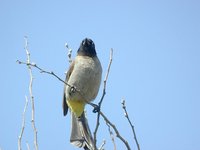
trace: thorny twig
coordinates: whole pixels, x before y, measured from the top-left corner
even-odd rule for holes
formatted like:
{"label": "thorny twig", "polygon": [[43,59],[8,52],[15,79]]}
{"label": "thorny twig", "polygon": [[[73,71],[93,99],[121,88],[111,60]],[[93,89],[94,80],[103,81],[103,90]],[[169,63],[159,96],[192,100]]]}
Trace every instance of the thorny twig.
{"label": "thorny twig", "polygon": [[122,107],[124,110],[125,117],[126,117],[132,129],[133,135],[134,135],[134,139],[136,143],[137,147],[138,150],[140,150],[140,148],[139,143],[137,139],[136,134],[134,127],[134,126],[131,121],[129,117],[128,113],[126,109],[125,100],[122,100]]}
{"label": "thorny twig", "polygon": [[[106,93],[106,85],[108,77],[110,71],[111,63],[112,65],[113,55],[113,49],[111,49],[110,54],[110,60],[108,66],[107,72],[104,80],[103,93],[101,98],[98,104],[100,110],[101,106],[101,105],[103,101],[104,97]],[[97,141],[96,136],[97,136],[97,132],[100,124],[100,112],[98,112],[97,116],[97,120],[95,129],[94,134],[94,143],[96,146]]]}
{"label": "thorny twig", "polygon": [[20,134],[18,138],[18,150],[19,150],[23,149],[21,147],[21,142],[23,135],[25,127],[25,116],[28,104],[28,100],[27,96],[25,96],[25,100],[26,100],[23,113],[22,116],[22,126]]}

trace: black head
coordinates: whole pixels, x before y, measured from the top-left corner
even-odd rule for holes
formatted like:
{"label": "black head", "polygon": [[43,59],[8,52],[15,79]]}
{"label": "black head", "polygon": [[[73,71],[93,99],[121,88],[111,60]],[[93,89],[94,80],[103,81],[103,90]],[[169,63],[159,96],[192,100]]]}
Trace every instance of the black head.
{"label": "black head", "polygon": [[81,43],[77,53],[79,54],[77,55],[88,56],[92,57],[96,56],[95,44],[94,43],[91,39],[87,38],[85,38]]}

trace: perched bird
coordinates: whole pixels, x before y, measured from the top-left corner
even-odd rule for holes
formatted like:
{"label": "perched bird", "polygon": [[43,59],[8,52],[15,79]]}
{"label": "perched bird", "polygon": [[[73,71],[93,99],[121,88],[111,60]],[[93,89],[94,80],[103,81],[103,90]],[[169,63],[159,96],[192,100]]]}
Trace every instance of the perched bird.
{"label": "perched bird", "polygon": [[94,43],[91,39],[85,38],[81,43],[79,48],[77,52],[77,55],[71,64],[67,72],[66,78],[65,82],[68,83],[64,86],[63,107],[63,112],[65,117],[69,109],[71,113],[71,135],[70,140],[71,144],[81,148],[82,146],[86,150],[91,150],[96,149],[90,129],[87,120],[85,116],[84,108],[87,103],[95,99],[98,93],[100,85],[102,74],[102,69],[101,64],[97,56]]}

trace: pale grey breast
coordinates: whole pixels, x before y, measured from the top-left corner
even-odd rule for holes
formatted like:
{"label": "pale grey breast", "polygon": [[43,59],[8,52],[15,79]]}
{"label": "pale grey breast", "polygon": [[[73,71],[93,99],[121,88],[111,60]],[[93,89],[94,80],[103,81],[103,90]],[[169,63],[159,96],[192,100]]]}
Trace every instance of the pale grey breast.
{"label": "pale grey breast", "polygon": [[67,100],[82,100],[91,101],[96,98],[96,97],[98,93],[101,81],[102,72],[102,68],[99,59],[96,57],[81,56],[77,56],[74,61],[75,61],[74,67],[72,72],[67,83],[73,86],[79,90],[81,94],[79,94],[79,92],[70,93],[71,88],[68,86],[67,85],[66,92],[66,96]]}

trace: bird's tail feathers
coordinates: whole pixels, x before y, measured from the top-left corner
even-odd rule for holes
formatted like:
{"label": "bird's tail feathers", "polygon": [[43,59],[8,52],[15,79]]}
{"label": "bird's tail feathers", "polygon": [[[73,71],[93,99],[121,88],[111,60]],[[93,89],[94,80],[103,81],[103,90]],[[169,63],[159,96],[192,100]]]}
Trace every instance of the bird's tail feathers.
{"label": "bird's tail feathers", "polygon": [[71,134],[70,141],[72,145],[73,143],[73,145],[78,147],[82,147],[86,150],[94,150],[96,149],[94,143],[94,142],[89,126],[87,119],[85,116],[85,112],[83,112],[81,116],[77,118],[73,113],[72,111],[71,116],[71,122],[72,120],[71,129]]}

